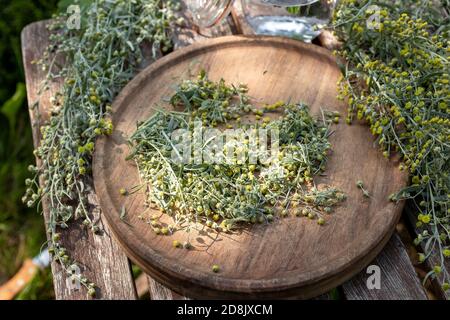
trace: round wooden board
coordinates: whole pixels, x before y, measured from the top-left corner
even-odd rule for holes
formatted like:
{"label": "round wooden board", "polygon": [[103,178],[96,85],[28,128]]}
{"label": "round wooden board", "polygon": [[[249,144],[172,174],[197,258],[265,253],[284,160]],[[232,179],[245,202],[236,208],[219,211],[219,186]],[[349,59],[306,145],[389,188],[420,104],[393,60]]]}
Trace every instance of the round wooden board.
{"label": "round wooden board", "polygon": [[[265,37],[230,36],[205,41],[174,52],[156,62],[135,77],[117,98],[113,106],[113,121],[115,129],[112,135],[98,140],[94,157],[94,171],[95,187],[104,214],[115,236],[131,259],[159,282],[184,295],[195,298],[309,298],[334,288],[358,272],[376,256],[390,237],[400,216],[403,206],[388,201],[388,196],[405,185],[407,177],[398,170],[396,161],[383,159],[366,125],[361,124],[347,125],[343,123],[334,126],[335,132],[331,139],[333,150],[327,165],[326,176],[315,181],[338,187],[349,197],[334,213],[326,218],[326,224],[322,227],[307,219],[291,217],[277,220],[273,224],[253,226],[237,234],[219,234],[206,228],[202,231],[178,231],[172,236],[157,236],[139,216],[144,210],[144,198],[143,191],[123,198],[119,193],[120,188],[130,188],[139,184],[138,172],[133,162],[124,160],[129,153],[128,138],[135,130],[137,122],[147,119],[154,111],[152,107],[156,104],[170,108],[163,101],[173,94],[175,85],[184,79],[195,76],[200,69],[205,69],[212,80],[225,79],[228,84],[245,83],[249,85],[249,94],[257,100],[272,103],[278,101],[303,101],[310,105],[312,113],[319,114],[321,107],[345,114],[346,106],[337,100],[337,81],[341,73],[333,57],[326,49],[283,38]],[[172,248],[172,240],[182,241],[188,239],[196,249],[186,250]],[[372,197],[365,199],[356,185],[356,180],[362,180]],[[210,268],[216,263],[222,270],[215,275]],[[126,208],[127,216],[122,220],[120,214],[122,207]],[[172,218],[165,217],[165,222],[170,223]]]}

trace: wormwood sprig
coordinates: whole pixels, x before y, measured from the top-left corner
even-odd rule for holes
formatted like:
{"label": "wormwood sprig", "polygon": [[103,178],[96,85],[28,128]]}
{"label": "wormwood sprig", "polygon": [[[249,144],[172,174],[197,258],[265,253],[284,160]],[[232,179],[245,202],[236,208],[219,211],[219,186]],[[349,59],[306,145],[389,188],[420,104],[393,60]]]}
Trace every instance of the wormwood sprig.
{"label": "wormwood sprig", "polygon": [[[82,276],[73,275],[71,271],[76,265],[60,242],[59,228],[67,228],[70,222],[82,218],[83,224],[94,232],[100,231],[94,218],[90,215],[87,194],[92,190],[91,171],[91,162],[96,137],[111,134],[113,127],[109,115],[111,111],[110,102],[132,77],[143,60],[141,45],[145,42],[152,44],[154,59],[160,50],[167,50],[171,47],[169,29],[176,19],[174,11],[178,5],[171,1],[149,0],[126,1],[122,0],[96,0],[89,8],[80,30],[69,30],[66,25],[67,16],[63,14],[57,17],[48,27],[52,32],[50,39],[50,45],[45,51],[42,58],[37,63],[49,74],[41,90],[47,90],[51,81],[64,81],[62,88],[51,100],[52,104],[50,121],[41,128],[42,139],[39,147],[34,152],[39,161],[39,166],[29,166],[35,177],[26,181],[28,189],[23,199],[29,206],[40,205],[43,199],[48,203],[49,219],[47,227],[49,234],[50,252],[72,278],[76,277],[87,289],[90,295],[95,295],[95,285]],[[42,188],[38,182],[42,180]]]}
{"label": "wormwood sprig", "polygon": [[[203,71],[195,80],[183,81],[169,101],[180,111],[171,112],[159,110],[139,126],[130,139],[132,149],[129,158],[134,160],[137,164],[142,182],[147,188],[147,206],[154,205],[174,218],[173,230],[181,228],[188,229],[194,223],[200,223],[219,231],[231,231],[242,224],[272,222],[276,213],[286,217],[294,208],[301,206],[309,210],[311,219],[319,218],[318,224],[326,223],[321,213],[331,213],[334,206],[345,199],[345,195],[337,189],[329,187],[319,189],[313,186],[313,177],[324,171],[328,151],[331,147],[328,138],[330,131],[328,124],[324,119],[314,120],[309,114],[307,106],[300,104],[293,105],[280,102],[265,106],[263,110],[254,108],[249,102],[246,85],[229,86],[222,80],[212,83]],[[202,124],[200,135],[204,135],[207,128],[233,124],[236,129],[252,129],[263,127],[279,131],[279,149],[270,163],[263,163],[260,159],[255,163],[246,162],[251,141],[250,131],[243,130],[239,144],[227,142],[223,145],[218,142],[226,131],[220,131],[210,138],[199,149],[187,150],[194,160],[206,145],[214,147],[223,161],[181,162],[177,160],[182,150],[171,139],[173,133],[181,129],[193,129],[196,122]],[[283,113],[279,119],[244,125],[239,119],[247,114],[264,115],[275,111]],[[163,234],[160,224],[157,217],[151,224],[157,234]],[[231,151],[232,159],[225,157]]]}
{"label": "wormwood sprig", "polygon": [[368,198],[370,197],[370,194],[365,188],[363,181],[359,180],[356,182],[356,186],[361,190],[363,195]]}
{"label": "wormwood sprig", "polygon": [[[367,121],[385,157],[389,158],[392,153],[397,152],[404,158],[399,170],[408,170],[411,176],[411,185],[389,198],[394,201],[410,199],[415,203],[418,213],[417,227],[423,227],[423,231],[416,240],[416,244],[424,242],[425,253],[420,256],[422,260],[434,253],[440,261],[427,276],[425,280],[430,276],[439,278],[445,291],[449,289],[450,276],[444,265],[446,259],[450,257],[450,110],[449,72],[450,68],[449,15],[449,1],[443,0],[439,6],[437,1],[396,1],[342,0],[334,16],[334,29],[343,42],[343,48],[338,52],[347,62],[342,67],[345,75],[340,83],[340,98],[347,98],[349,103],[347,122],[351,123],[355,118]],[[369,28],[366,22],[374,13],[380,16],[380,23]],[[377,5],[380,10],[376,13],[371,5]]]}
{"label": "wormwood sprig", "polygon": [[185,112],[190,113],[192,117],[201,120],[203,125],[210,125],[215,128],[219,123],[226,123],[227,121],[239,119],[240,115],[251,110],[251,104],[249,104],[249,98],[246,94],[248,90],[245,84],[240,84],[236,87],[226,85],[223,79],[217,82],[210,81],[207,77],[205,71],[202,70],[195,81],[184,81],[181,85],[177,87],[176,93],[171,97],[170,102],[175,108],[180,108]]}

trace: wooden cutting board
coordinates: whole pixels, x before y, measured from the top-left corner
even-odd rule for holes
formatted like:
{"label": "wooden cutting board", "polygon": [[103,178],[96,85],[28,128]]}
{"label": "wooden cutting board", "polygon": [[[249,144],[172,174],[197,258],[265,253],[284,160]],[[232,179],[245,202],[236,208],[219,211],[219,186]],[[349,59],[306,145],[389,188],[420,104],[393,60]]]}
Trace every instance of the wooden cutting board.
{"label": "wooden cutting board", "polygon": [[[225,79],[227,83],[247,83],[251,97],[269,103],[280,101],[303,101],[310,105],[313,114],[318,114],[321,107],[330,110],[338,110],[344,115],[347,106],[336,99],[340,71],[333,56],[325,49],[293,40],[271,37],[230,36],[205,41],[174,52],[151,65],[132,80],[114,102],[112,119],[116,129],[111,136],[100,138],[96,145],[93,170],[96,190],[105,216],[115,236],[129,257],[150,275],[163,284],[184,295],[195,298],[309,298],[328,291],[347,280],[367,265],[379,252],[389,239],[402,212],[403,204],[388,202],[388,196],[406,185],[406,175],[398,170],[396,161],[383,158],[365,124],[347,125],[343,122],[334,126],[335,132],[331,138],[333,152],[327,165],[326,176],[316,180],[316,184],[325,183],[337,187],[345,192],[349,198],[328,218],[326,225],[322,227],[307,219],[292,217],[280,219],[269,225],[255,225],[237,234],[219,234],[206,228],[199,232],[178,231],[172,236],[156,236],[148,224],[139,217],[144,211],[144,193],[140,192],[124,197],[118,193],[121,188],[129,189],[139,184],[138,172],[133,162],[124,160],[129,153],[128,138],[135,130],[137,122],[145,120],[154,112],[152,107],[156,104],[170,108],[163,100],[173,94],[175,85],[184,79],[195,76],[201,69],[205,69],[212,80]],[[183,241],[189,239],[194,250],[175,249],[172,245],[173,240]],[[356,185],[356,180],[362,180],[372,197],[366,199]],[[216,263],[222,270],[215,275],[210,268]],[[120,219],[122,207],[126,208],[126,218]],[[166,217],[164,221],[169,224],[172,218]]]}

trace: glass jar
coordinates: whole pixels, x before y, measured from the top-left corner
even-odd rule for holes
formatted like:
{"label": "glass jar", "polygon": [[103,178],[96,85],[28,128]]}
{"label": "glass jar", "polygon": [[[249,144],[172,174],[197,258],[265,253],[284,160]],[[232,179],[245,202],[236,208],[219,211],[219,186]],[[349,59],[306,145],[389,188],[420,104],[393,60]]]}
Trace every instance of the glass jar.
{"label": "glass jar", "polygon": [[[320,34],[320,30],[327,25],[330,19],[336,0],[241,0],[243,11],[246,20],[256,34],[285,36],[309,42]],[[188,6],[193,15],[194,21],[199,27],[210,27],[216,24],[230,12],[234,0],[188,0]]]}
{"label": "glass jar", "polygon": [[212,27],[221,21],[225,17],[229,14],[234,0],[187,0],[187,6],[191,13],[195,24],[202,28]]}

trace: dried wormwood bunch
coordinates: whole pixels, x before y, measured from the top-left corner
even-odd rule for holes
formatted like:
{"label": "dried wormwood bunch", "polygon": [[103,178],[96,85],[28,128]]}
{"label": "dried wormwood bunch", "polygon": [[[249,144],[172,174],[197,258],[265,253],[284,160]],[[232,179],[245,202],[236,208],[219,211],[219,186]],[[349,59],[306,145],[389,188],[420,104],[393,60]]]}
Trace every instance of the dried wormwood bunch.
{"label": "dried wormwood bunch", "polygon": [[[53,32],[50,38],[50,44],[39,63],[48,74],[43,90],[47,89],[50,81],[64,79],[63,87],[52,99],[53,108],[49,122],[41,128],[42,139],[39,147],[34,152],[39,161],[39,166],[30,166],[30,170],[35,173],[35,177],[26,181],[28,189],[23,201],[30,206],[39,205],[44,198],[49,205],[49,218],[48,231],[50,235],[50,252],[73,279],[78,281],[87,288],[89,295],[95,295],[95,285],[81,275],[73,275],[72,271],[76,269],[76,262],[71,260],[67,251],[59,242],[60,238],[56,228],[67,228],[69,222],[81,218],[84,224],[95,232],[99,231],[93,218],[89,213],[89,205],[87,195],[91,188],[90,172],[92,155],[96,137],[111,133],[113,129],[112,123],[108,118],[111,108],[110,104],[115,96],[131,78],[144,58],[140,46],[145,41],[153,44],[153,59],[159,49],[166,50],[170,49],[169,27],[176,19],[174,12],[178,5],[171,1],[166,2],[158,0],[113,1],[97,0],[89,8],[80,30],[69,30],[66,25],[67,17],[61,14],[49,27]],[[43,187],[39,186],[39,178],[43,183]]]}
{"label": "dried wormwood bunch", "polygon": [[[411,176],[411,186],[392,196],[390,200],[413,199],[419,213],[417,227],[424,227],[423,233],[418,236],[416,243],[425,242],[426,253],[419,255],[422,261],[435,252],[440,261],[440,265],[436,265],[427,277],[431,276],[440,278],[444,291],[449,289],[450,276],[444,266],[445,259],[450,257],[450,103],[449,76],[450,64],[449,17],[450,9],[448,1],[443,0],[441,8],[432,1],[393,1],[342,0],[334,18],[334,30],[345,43],[339,53],[347,62],[344,68],[344,76],[341,83],[340,98],[348,97],[349,107],[347,122],[351,123],[354,117],[367,121],[381,148],[385,157],[389,157],[392,152],[399,152],[404,158],[399,170],[408,170]],[[369,17],[377,13],[380,18],[380,24],[370,25],[366,23]],[[380,10],[376,12],[371,5],[377,5]],[[414,16],[407,13],[413,12]]]}

